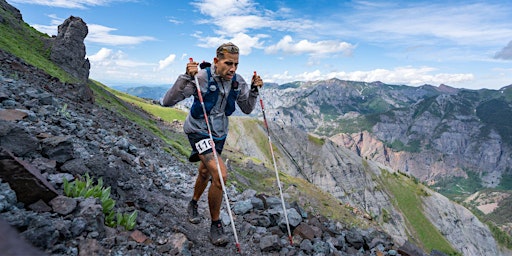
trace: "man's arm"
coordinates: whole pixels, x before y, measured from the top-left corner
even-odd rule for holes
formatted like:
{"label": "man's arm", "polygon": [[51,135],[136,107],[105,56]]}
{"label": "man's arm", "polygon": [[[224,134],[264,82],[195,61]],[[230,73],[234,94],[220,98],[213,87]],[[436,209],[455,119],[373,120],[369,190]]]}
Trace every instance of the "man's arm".
{"label": "man's arm", "polygon": [[193,77],[187,74],[181,74],[177,79],[173,86],[168,90],[160,102],[163,106],[169,107],[173,106],[179,102],[189,97],[195,93],[195,85]]}
{"label": "man's arm", "polygon": [[257,103],[257,98],[259,94],[257,90],[251,90],[250,85],[246,83],[244,79],[241,76],[237,75],[237,80],[241,89],[240,94],[237,99],[237,103],[241,111],[246,114],[250,114],[254,109]]}
{"label": "man's arm", "polygon": [[179,102],[191,96],[196,92],[196,88],[194,76],[197,76],[198,80],[205,79],[206,72],[199,73],[198,64],[197,62],[193,62],[191,58],[190,61],[186,66],[185,74],[180,75],[177,79],[175,83],[166,93],[159,103],[164,106],[173,106]]}

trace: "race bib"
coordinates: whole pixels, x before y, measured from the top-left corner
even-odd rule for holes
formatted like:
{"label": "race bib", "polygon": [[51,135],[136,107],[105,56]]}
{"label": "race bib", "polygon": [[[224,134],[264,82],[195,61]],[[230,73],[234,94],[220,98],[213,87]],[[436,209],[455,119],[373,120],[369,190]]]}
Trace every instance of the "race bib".
{"label": "race bib", "polygon": [[196,143],[195,144],[196,149],[199,153],[200,154],[212,148],[211,142],[210,144],[210,139],[204,139]]}

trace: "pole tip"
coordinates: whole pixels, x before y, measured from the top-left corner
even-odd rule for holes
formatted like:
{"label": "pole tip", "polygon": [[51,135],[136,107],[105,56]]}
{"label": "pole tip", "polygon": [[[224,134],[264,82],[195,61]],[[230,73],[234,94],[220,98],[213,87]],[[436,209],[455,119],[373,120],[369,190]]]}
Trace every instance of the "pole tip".
{"label": "pole tip", "polygon": [[236,243],[237,250],[240,254],[241,252],[240,244],[238,243]]}
{"label": "pole tip", "polygon": [[292,236],[289,236],[290,245],[293,245],[293,241]]}

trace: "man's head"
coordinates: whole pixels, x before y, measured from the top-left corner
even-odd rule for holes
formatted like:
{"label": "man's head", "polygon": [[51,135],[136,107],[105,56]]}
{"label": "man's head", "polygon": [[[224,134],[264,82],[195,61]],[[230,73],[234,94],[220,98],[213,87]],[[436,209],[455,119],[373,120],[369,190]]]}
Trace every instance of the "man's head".
{"label": "man's head", "polygon": [[217,48],[216,55],[214,59],[215,70],[217,74],[221,76],[225,80],[231,80],[235,73],[236,72],[239,60],[239,48],[235,45],[230,42],[221,45]]}
{"label": "man's head", "polygon": [[239,54],[239,48],[234,44],[230,42],[226,43],[225,43],[219,46],[216,51],[216,57],[219,59],[223,59],[226,53],[237,54]]}

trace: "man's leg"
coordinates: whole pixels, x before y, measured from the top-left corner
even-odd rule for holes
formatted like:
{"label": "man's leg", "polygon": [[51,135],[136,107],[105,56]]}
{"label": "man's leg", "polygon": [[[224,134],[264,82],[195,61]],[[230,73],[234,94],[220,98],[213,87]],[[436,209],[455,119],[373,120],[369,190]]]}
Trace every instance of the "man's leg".
{"label": "man's leg", "polygon": [[198,202],[206,187],[207,187],[210,176],[209,171],[201,161],[198,168],[198,174],[196,180],[192,199],[189,203],[187,211],[188,211],[188,219],[190,223],[196,224],[200,223],[201,219],[198,212],[198,207],[197,202]]}
{"label": "man's leg", "polygon": [[[220,210],[222,202],[223,196],[222,185],[220,181],[219,174],[213,152],[199,156],[201,161],[209,172],[209,174],[212,178],[212,182],[209,189],[208,194],[208,200],[210,212],[211,217],[212,221],[220,220]],[[219,164],[224,182],[225,183],[227,179],[227,169],[223,161],[219,155],[218,157]]]}
{"label": "man's leg", "polygon": [[194,191],[192,199],[198,202],[200,198],[207,186],[210,178],[210,174],[203,162],[200,162],[198,169],[198,175],[195,182]]}
{"label": "man's leg", "polygon": [[221,183],[220,178],[222,178],[225,184],[227,177],[227,169],[222,159],[218,156],[219,165],[222,177],[219,177],[219,172],[215,158],[213,152],[211,152],[200,156],[201,161],[205,166],[209,173],[212,179],[208,193],[208,201],[212,222],[209,235],[211,242],[215,245],[225,245],[228,243],[228,239],[224,232],[222,224],[220,218],[220,210],[222,202],[223,196],[222,184]]}

